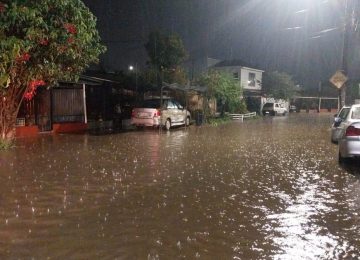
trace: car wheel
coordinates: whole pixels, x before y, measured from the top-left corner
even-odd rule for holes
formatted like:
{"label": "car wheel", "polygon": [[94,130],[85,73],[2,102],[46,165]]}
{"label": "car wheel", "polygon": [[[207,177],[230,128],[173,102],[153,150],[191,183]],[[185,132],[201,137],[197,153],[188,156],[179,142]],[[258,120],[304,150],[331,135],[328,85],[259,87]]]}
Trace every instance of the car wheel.
{"label": "car wheel", "polygon": [[171,122],[170,119],[167,119],[165,123],[165,128],[166,130],[170,130],[171,126]]}
{"label": "car wheel", "polygon": [[190,124],[190,117],[186,117],[185,124],[187,126],[191,125]]}
{"label": "car wheel", "polygon": [[342,156],[339,150],[338,157],[338,162],[341,164],[347,163],[349,158],[343,157]]}

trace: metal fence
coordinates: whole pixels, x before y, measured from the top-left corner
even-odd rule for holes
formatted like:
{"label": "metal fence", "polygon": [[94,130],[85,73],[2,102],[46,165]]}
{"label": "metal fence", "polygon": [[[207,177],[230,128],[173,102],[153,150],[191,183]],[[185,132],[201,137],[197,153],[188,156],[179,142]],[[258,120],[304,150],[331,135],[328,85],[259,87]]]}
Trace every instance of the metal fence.
{"label": "metal fence", "polygon": [[230,117],[234,120],[239,120],[243,121],[245,117],[246,118],[249,118],[254,117],[258,114],[255,112],[251,112],[253,113],[241,114],[229,114]]}

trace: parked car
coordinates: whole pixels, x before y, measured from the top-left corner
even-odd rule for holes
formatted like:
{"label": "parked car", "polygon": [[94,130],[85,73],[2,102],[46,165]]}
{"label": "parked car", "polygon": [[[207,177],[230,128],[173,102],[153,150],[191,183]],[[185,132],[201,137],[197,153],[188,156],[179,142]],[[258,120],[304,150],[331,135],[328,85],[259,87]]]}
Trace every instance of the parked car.
{"label": "parked car", "polygon": [[[339,139],[339,151],[338,155],[339,163],[343,163],[345,162],[350,158],[356,158],[356,157],[360,158],[360,122],[356,122],[351,124],[346,128],[344,135]],[[360,108],[358,113],[359,119],[360,117]]]}
{"label": "parked car", "polygon": [[289,108],[289,112],[297,112],[298,111],[296,106],[294,105],[290,105]]}
{"label": "parked car", "polygon": [[263,115],[274,115],[272,116],[279,115],[286,115],[288,111],[287,110],[284,104],[280,103],[265,103],[262,110]]}
{"label": "parked car", "polygon": [[162,106],[160,96],[155,98],[145,100],[141,106],[133,109],[131,119],[131,124],[137,127],[149,126],[150,127],[158,127],[162,126],[169,130],[172,126],[183,125],[189,125],[191,117],[190,112],[183,107],[179,102],[173,99],[164,96]]}
{"label": "parked car", "polygon": [[355,118],[356,114],[354,114],[354,111],[357,111],[360,107],[360,105],[355,105],[351,106],[346,106],[342,107],[338,114],[334,115],[334,120],[331,129],[331,140],[333,143],[337,143],[338,141],[343,135],[347,127],[352,123],[360,120]]}

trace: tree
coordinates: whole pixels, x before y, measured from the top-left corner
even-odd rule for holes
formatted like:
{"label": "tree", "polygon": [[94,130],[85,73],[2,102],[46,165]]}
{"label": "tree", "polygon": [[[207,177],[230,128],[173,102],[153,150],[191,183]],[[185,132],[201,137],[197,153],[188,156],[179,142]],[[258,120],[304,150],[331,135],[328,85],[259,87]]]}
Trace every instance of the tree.
{"label": "tree", "polygon": [[200,85],[207,86],[208,88],[207,95],[207,99],[216,98],[217,103],[221,105],[221,113],[223,117],[226,108],[230,112],[245,112],[246,108],[245,102],[241,99],[242,93],[242,88],[240,84],[233,78],[231,74],[223,72],[215,71],[211,71],[207,74],[201,76],[197,83]]}
{"label": "tree", "polygon": [[291,98],[295,95],[296,91],[296,87],[290,75],[286,74],[288,73],[274,71],[274,72],[265,73],[263,79],[262,84],[263,92],[269,96],[278,99],[282,99],[286,100]]}
{"label": "tree", "polygon": [[161,73],[161,78],[169,83],[177,82],[178,83],[185,83],[187,79],[186,75],[181,67],[181,65],[187,57],[187,53],[182,41],[180,37],[176,34],[170,34],[166,35],[157,31],[150,33],[148,41],[145,45],[145,48],[150,59],[150,63],[156,71],[158,76],[158,82]]}
{"label": "tree", "polygon": [[100,38],[96,28],[96,19],[85,5],[79,0],[44,0],[40,1],[34,0],[1,0],[0,5],[0,111],[0,141],[5,142],[11,141],[14,135],[14,128],[17,114],[23,99],[30,99],[35,95],[37,87],[45,85],[51,87],[59,80],[75,80],[78,76],[90,63],[98,61],[98,56],[105,51],[105,47],[100,44]]}

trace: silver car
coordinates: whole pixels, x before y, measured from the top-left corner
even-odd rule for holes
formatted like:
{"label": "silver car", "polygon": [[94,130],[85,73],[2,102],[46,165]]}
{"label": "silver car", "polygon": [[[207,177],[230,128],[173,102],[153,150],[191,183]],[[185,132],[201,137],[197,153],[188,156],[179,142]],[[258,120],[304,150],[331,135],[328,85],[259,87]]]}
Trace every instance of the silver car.
{"label": "silver car", "polygon": [[[345,162],[348,158],[352,158],[359,157],[360,159],[360,122],[355,122],[348,126],[344,134],[339,140],[339,162],[341,163]],[[359,108],[356,115],[360,120],[360,106]]]}
{"label": "silver car", "polygon": [[189,126],[190,122],[190,112],[183,107],[179,102],[170,98],[164,97],[162,100],[162,105],[160,104],[161,102],[160,98],[156,97],[157,98],[153,98],[145,100],[141,106],[133,109],[131,119],[131,124],[137,127],[149,126],[150,127],[157,127],[164,126],[168,131],[172,126],[183,125]]}
{"label": "silver car", "polygon": [[331,132],[331,141],[336,144],[343,135],[347,127],[353,122],[360,121],[360,120],[356,119],[352,117],[352,113],[349,112],[357,108],[355,107],[359,105],[355,105],[351,106],[345,106],[341,109],[337,115],[335,115],[334,121],[332,125]]}

